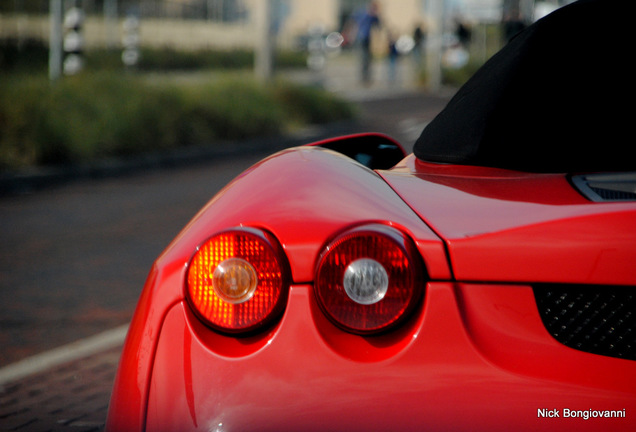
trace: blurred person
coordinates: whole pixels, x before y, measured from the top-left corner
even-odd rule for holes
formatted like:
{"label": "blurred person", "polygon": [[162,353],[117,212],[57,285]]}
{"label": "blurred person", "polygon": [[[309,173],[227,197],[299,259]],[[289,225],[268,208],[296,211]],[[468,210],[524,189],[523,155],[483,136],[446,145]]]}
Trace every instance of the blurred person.
{"label": "blurred person", "polygon": [[426,33],[422,25],[418,24],[415,28],[413,34],[413,40],[414,44],[412,52],[417,67],[421,66],[422,60],[425,53]]}
{"label": "blurred person", "polygon": [[394,84],[396,82],[397,74],[397,67],[398,59],[400,54],[398,50],[397,44],[397,40],[393,32],[389,32],[388,35],[388,80],[390,84]]}
{"label": "blurred person", "polygon": [[503,30],[504,42],[508,42],[516,35],[525,29],[526,25],[521,16],[519,12],[515,12],[504,17],[503,24]]}
{"label": "blurred person", "polygon": [[456,28],[455,33],[458,39],[460,44],[465,47],[468,47],[472,37],[472,31],[468,24],[459,17],[455,19],[455,24]]}
{"label": "blurred person", "polygon": [[378,28],[381,24],[379,16],[379,7],[377,2],[372,1],[362,13],[358,13],[355,18],[357,26],[357,41],[360,47],[361,53],[361,79],[364,84],[369,84],[371,81],[371,65],[372,61],[371,44],[372,35],[374,28]]}

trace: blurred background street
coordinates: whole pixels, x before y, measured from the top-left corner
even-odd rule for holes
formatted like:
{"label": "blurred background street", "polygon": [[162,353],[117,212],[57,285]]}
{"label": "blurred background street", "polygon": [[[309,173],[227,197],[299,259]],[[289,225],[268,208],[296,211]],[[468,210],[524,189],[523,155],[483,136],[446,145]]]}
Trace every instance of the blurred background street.
{"label": "blurred background street", "polygon": [[[54,425],[61,431],[65,425],[71,430],[98,430],[103,427],[108,400],[124,332],[153,261],[200,208],[222,187],[243,170],[283,145],[301,144],[310,138],[297,137],[293,141],[283,140],[251,149],[240,154],[225,156],[177,167],[145,170],[102,178],[83,179],[27,193],[0,198],[0,274],[3,280],[0,295],[0,342],[2,346],[0,373],[0,430],[50,430],[43,427]],[[447,97],[415,92],[392,98],[385,97],[357,102],[362,112],[359,121],[331,126],[311,131],[314,137],[329,136],[366,130],[384,132],[411,145],[418,132],[447,101]],[[87,339],[115,329],[115,333],[97,353],[80,351]],[[2,374],[2,365],[5,372],[17,374],[18,380]],[[60,357],[56,351],[61,345],[68,349]],[[39,363],[38,355],[44,355],[43,363]],[[28,361],[37,359],[35,366]],[[77,346],[67,345],[79,341]]]}
{"label": "blurred background street", "polygon": [[456,89],[517,30],[548,11],[567,2],[515,0],[380,1],[380,26],[373,32],[371,76],[364,81],[354,18],[369,2],[360,0],[310,2],[296,0],[17,0],[0,4],[0,336],[0,431],[102,430],[114,374],[125,332],[152,262],[204,204],[240,172],[274,151],[328,137],[357,132],[383,132],[399,140],[409,152],[422,129],[445,105]]}
{"label": "blurred background street", "polygon": [[151,169],[97,178],[70,181],[59,186],[0,198],[0,273],[2,277],[0,296],[0,343],[3,347],[0,366],[4,366],[20,359],[127,323],[153,261],[203,205],[219,190],[242,171],[270,153],[291,145],[300,145],[317,138],[361,131],[384,132],[411,146],[423,126],[446,102],[446,97],[409,93],[397,98],[383,98],[357,102],[363,114],[359,121],[329,125],[309,131],[312,135],[259,142],[255,140],[239,154],[211,157],[209,161],[188,163],[182,166]]}

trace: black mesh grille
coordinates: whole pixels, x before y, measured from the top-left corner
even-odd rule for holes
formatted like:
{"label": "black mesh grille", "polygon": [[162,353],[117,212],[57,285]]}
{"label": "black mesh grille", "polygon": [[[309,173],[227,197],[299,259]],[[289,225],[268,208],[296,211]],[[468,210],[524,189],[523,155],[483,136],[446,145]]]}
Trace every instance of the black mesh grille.
{"label": "black mesh grille", "polygon": [[575,187],[587,198],[592,201],[598,202],[617,201],[636,201],[636,171],[632,172],[616,173],[613,172],[607,173],[588,174],[572,176],[571,179]]}
{"label": "black mesh grille", "polygon": [[607,189],[597,188],[591,187],[592,190],[603,199],[607,201],[629,201],[636,200],[636,194],[628,192],[618,191]]}
{"label": "black mesh grille", "polygon": [[549,333],[562,344],[575,349],[596,354],[627,359],[636,360],[636,287],[587,286],[563,285],[543,285],[534,287],[534,293],[542,320]]}

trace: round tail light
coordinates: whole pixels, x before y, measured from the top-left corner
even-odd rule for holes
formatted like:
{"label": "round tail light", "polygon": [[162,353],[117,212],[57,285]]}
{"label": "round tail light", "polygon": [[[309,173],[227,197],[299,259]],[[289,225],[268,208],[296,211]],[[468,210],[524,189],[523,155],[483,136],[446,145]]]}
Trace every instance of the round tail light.
{"label": "round tail light", "polygon": [[250,228],[238,228],[215,235],[200,246],[189,263],[187,274],[187,298],[198,316],[209,325],[219,330],[232,333],[251,331],[268,324],[283,311],[288,292],[289,269],[282,249],[276,240],[266,232]]}
{"label": "round tail light", "polygon": [[422,297],[423,291],[423,267],[416,249],[411,240],[398,230],[388,226],[376,224],[359,227],[348,231],[333,240],[325,249],[318,262],[315,287],[318,303],[331,321],[348,331],[363,334],[375,333],[389,329],[408,317]]}

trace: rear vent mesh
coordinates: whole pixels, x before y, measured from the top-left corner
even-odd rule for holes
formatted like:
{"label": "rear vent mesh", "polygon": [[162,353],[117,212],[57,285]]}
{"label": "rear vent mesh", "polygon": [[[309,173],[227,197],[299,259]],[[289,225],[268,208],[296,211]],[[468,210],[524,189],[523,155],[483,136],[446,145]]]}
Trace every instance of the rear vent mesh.
{"label": "rear vent mesh", "polygon": [[599,202],[636,201],[636,172],[629,172],[625,173],[610,173],[583,175],[572,176],[572,182],[581,193],[587,198],[592,201]]}
{"label": "rear vent mesh", "polygon": [[541,318],[546,328],[555,339],[566,346],[586,352],[636,361],[636,287],[587,286],[567,285],[541,285],[533,288]]}
{"label": "rear vent mesh", "polygon": [[600,197],[605,201],[631,201],[636,200],[636,194],[628,192],[616,191],[601,188],[591,187],[592,192],[593,191]]}

